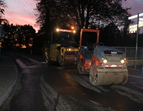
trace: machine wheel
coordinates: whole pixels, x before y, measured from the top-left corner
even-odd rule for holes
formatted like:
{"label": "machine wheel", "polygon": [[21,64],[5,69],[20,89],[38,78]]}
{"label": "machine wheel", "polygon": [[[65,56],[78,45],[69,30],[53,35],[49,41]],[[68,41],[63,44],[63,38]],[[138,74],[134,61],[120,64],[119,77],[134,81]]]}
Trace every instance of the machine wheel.
{"label": "machine wheel", "polygon": [[47,51],[44,51],[44,55],[45,61],[46,63],[50,64],[50,59],[48,55],[49,55]]}
{"label": "machine wheel", "polygon": [[64,55],[63,57],[60,53],[58,56],[58,62],[60,66],[63,66],[65,63]]}
{"label": "machine wheel", "polygon": [[127,72],[124,76],[124,78],[122,84],[122,85],[126,84],[126,83],[128,80],[128,75]]}
{"label": "machine wheel", "polygon": [[48,63],[49,61],[48,52],[44,51],[45,61],[46,62]]}
{"label": "machine wheel", "polygon": [[77,62],[77,67],[79,74],[85,74],[84,67],[81,61],[79,59]]}
{"label": "machine wheel", "polygon": [[90,68],[89,75],[89,82],[93,85],[95,86],[97,81],[96,78],[96,74],[95,69],[93,64]]}
{"label": "machine wheel", "polygon": [[48,62],[49,60],[48,57],[48,53],[46,52],[44,53],[45,57],[45,62],[49,63]]}

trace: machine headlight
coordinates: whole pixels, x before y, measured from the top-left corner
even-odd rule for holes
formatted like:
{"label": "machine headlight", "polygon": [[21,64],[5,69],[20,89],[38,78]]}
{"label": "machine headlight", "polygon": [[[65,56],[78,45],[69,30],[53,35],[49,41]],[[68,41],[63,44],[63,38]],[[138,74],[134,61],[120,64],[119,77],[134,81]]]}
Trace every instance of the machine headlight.
{"label": "machine headlight", "polygon": [[104,58],[103,63],[107,63],[107,60],[105,59]]}
{"label": "machine headlight", "polygon": [[124,62],[125,64],[125,60],[121,59],[123,60],[119,61],[123,64]]}
{"label": "machine headlight", "polygon": [[128,60],[125,58],[123,59],[122,59],[119,61],[123,64]]}
{"label": "machine headlight", "polygon": [[58,28],[57,27],[56,32],[59,32],[61,30]]}
{"label": "machine headlight", "polygon": [[67,48],[67,51],[71,51],[72,49],[71,48]]}
{"label": "machine headlight", "polygon": [[74,31],[73,29],[73,33],[76,33],[75,29]]}
{"label": "machine headlight", "polygon": [[107,63],[107,59],[103,58],[102,59],[102,60],[104,64]]}

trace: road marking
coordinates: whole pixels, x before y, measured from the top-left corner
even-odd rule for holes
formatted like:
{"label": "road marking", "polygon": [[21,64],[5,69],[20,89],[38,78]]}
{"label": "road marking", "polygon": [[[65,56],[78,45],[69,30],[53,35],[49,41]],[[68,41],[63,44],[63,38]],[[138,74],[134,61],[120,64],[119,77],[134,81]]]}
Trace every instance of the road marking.
{"label": "road marking", "polygon": [[132,100],[138,102],[139,103],[143,103],[143,94],[142,93],[137,91],[133,89],[131,89],[127,87],[125,87],[121,85],[112,85],[111,88],[112,88],[118,92],[120,94],[126,96]]}
{"label": "road marking", "polygon": [[90,102],[97,106],[98,111],[100,110],[101,111],[105,111],[103,110],[110,111],[116,111],[110,107],[106,108],[106,109],[102,107],[103,106],[99,103],[92,100],[89,100]]}
{"label": "road marking", "polygon": [[42,90],[42,94],[44,101],[44,103],[48,111],[73,111],[72,108],[73,106],[60,94],[54,89],[46,82],[45,81],[43,77],[40,77],[41,83],[40,81],[40,86]]}
{"label": "road marking", "polygon": [[46,62],[42,62],[40,63],[47,64],[47,62]]}
{"label": "road marking", "polygon": [[16,59],[16,62],[21,66],[19,67],[25,68],[29,67],[25,65],[20,59]]}
{"label": "road marking", "polygon": [[71,74],[74,79],[75,80],[84,87],[85,87],[99,93],[101,93],[101,91],[97,88],[89,83],[85,78],[83,78],[80,76],[75,75]]}
{"label": "road marking", "polygon": [[142,76],[141,76],[129,75],[131,77],[139,78],[143,78]]}

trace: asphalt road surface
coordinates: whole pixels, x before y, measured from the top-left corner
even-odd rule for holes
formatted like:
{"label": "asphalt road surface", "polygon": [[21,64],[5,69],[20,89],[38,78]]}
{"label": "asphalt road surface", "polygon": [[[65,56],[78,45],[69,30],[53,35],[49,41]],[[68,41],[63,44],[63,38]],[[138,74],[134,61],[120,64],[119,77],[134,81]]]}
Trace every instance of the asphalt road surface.
{"label": "asphalt road surface", "polygon": [[12,54],[19,66],[20,70],[19,84],[21,84],[21,89],[15,89],[15,93],[11,102],[10,103],[10,111],[143,111],[143,76],[138,76],[134,70],[129,70],[129,78],[128,82],[124,85],[97,86],[93,86],[89,83],[88,79],[88,75],[79,75],[77,71],[76,66],[69,66],[61,67],[55,63],[48,65],[43,60],[42,56],[38,55]]}

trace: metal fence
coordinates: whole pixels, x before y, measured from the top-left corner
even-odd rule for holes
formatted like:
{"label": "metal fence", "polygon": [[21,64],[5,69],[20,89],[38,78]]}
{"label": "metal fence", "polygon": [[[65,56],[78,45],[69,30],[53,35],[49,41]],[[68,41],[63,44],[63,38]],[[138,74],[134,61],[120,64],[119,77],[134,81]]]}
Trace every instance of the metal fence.
{"label": "metal fence", "polygon": [[135,65],[133,64],[138,65],[142,65],[143,63],[143,47],[138,47],[137,50],[137,57],[135,60],[136,48],[137,47],[113,47],[116,48],[122,51],[126,54],[126,58],[127,57],[129,61],[129,65]]}
{"label": "metal fence", "polygon": [[[114,47],[116,48],[124,52],[125,52],[127,58],[132,60],[135,59],[136,47]],[[137,50],[137,59],[138,59],[141,60],[139,59],[143,60],[143,48],[142,47],[138,47]]]}

